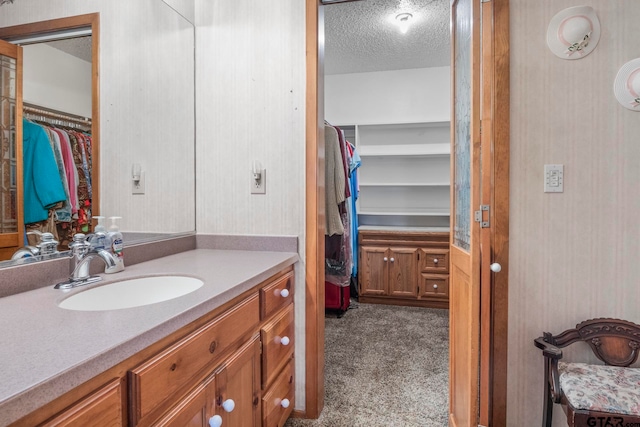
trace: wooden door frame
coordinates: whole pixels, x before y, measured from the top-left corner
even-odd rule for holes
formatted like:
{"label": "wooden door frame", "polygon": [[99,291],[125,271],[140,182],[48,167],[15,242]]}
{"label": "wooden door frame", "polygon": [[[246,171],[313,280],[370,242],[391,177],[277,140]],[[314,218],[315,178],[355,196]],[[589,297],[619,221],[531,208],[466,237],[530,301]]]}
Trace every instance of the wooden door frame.
{"label": "wooden door frame", "polygon": [[[490,79],[484,79],[491,82],[491,116],[499,119],[492,122],[490,133],[493,137],[492,149],[493,157],[491,176],[493,190],[490,216],[491,224],[491,261],[501,263],[502,271],[498,274],[493,274],[489,283],[482,281],[481,294],[490,297],[484,301],[490,312],[481,314],[482,327],[489,325],[489,356],[483,361],[488,367],[481,381],[488,389],[486,407],[489,412],[489,426],[506,426],[507,369],[509,205],[509,0],[490,0],[491,13],[486,15],[485,28],[491,20],[493,33],[484,37],[490,37],[492,47]],[[323,42],[324,20],[319,0],[305,0],[306,15],[306,154],[305,267],[305,410],[294,412],[294,416],[306,418],[318,418],[324,405],[324,268],[324,130],[324,103]]]}
{"label": "wooden door frame", "polygon": [[[491,148],[483,151],[483,158],[488,159],[491,168],[483,174],[483,179],[490,179],[492,192],[483,195],[483,202],[490,205],[490,226],[487,236],[482,237],[481,244],[489,244],[490,251],[483,251],[481,270],[481,294],[480,323],[481,329],[480,392],[480,423],[489,426],[506,426],[507,400],[508,309],[509,211],[510,120],[509,17],[509,0],[492,0],[482,3],[482,73],[483,94],[481,99],[482,146]],[[499,263],[503,269],[498,273],[492,273],[489,268],[490,263]]]}

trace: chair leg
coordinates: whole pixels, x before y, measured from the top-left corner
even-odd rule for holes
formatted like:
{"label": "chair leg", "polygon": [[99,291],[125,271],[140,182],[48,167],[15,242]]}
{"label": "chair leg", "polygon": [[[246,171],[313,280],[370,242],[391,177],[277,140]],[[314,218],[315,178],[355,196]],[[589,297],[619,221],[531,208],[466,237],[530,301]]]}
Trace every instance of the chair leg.
{"label": "chair leg", "polygon": [[553,407],[554,403],[551,398],[550,385],[546,379],[545,384],[544,401],[543,410],[543,414],[542,427],[551,427],[553,415]]}

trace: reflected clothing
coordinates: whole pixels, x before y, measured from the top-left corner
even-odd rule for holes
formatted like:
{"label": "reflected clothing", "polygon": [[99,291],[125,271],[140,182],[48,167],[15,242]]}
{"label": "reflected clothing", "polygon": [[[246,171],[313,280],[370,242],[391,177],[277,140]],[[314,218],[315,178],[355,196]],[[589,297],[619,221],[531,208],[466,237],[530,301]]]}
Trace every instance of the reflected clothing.
{"label": "reflected clothing", "polygon": [[24,223],[28,224],[48,219],[48,210],[58,203],[66,200],[64,189],[60,177],[54,154],[45,131],[39,126],[23,119],[23,176],[24,198]]}

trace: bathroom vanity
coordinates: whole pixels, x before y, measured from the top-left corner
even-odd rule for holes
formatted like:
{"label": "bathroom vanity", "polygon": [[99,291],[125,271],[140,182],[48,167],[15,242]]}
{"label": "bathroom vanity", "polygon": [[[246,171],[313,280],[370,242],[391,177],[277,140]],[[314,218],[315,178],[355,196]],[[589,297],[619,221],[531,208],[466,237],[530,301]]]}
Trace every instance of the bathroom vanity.
{"label": "bathroom vanity", "polygon": [[59,291],[49,286],[0,299],[0,315],[4,322],[11,317],[13,329],[7,332],[9,345],[0,350],[3,361],[3,381],[0,385],[0,425],[23,426],[155,426],[282,426],[294,408],[294,264],[299,258],[295,252],[195,249],[134,265],[89,288],[137,277],[172,274],[200,278],[204,283],[202,287],[186,295],[156,304],[117,310],[93,311],[68,310],[58,307],[61,301],[84,290]]}

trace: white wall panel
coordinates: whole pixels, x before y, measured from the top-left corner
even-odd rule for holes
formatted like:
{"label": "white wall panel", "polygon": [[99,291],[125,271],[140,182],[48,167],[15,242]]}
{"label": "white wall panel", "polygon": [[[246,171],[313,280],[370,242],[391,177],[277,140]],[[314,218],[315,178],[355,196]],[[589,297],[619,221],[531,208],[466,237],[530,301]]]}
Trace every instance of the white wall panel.
{"label": "white wall panel", "polygon": [[[276,0],[267,2],[248,0],[220,0],[215,2],[200,0],[196,2],[197,110],[197,229],[200,233],[279,235],[298,235],[300,259],[304,260],[305,175],[305,17],[304,2],[299,0]],[[304,407],[304,330],[305,278],[304,261],[296,267],[296,408]],[[259,160],[266,169],[266,195],[251,195],[251,163]]]}
{"label": "white wall panel", "polygon": [[[619,67],[640,55],[638,48],[640,8],[635,0],[620,0],[615,2],[555,0],[530,1],[511,0],[511,162],[509,316],[508,426],[541,424],[543,402],[543,359],[540,351],[534,348],[533,340],[545,331],[558,333],[586,319],[597,317],[616,317],[639,323],[640,269],[637,256],[640,251],[640,197],[638,193],[640,150],[640,113],[631,112],[618,104],[613,95],[613,82]],[[595,51],[585,58],[573,61],[563,60],[552,54],[546,46],[546,31],[550,20],[558,11],[579,4],[593,6],[600,20],[603,34]],[[546,162],[565,164],[564,194],[543,194],[543,166]],[[584,346],[565,354],[566,358],[584,358],[591,352]],[[565,425],[562,410],[556,405],[555,426]]]}
{"label": "white wall panel", "polygon": [[23,101],[45,107],[85,117],[92,117],[91,92],[92,88],[91,75],[91,63],[77,58],[58,49],[42,44],[31,44],[23,47]]}
{"label": "white wall panel", "polygon": [[438,121],[447,121],[450,117],[450,67],[427,68],[334,75],[325,75],[325,117],[331,124],[363,124]]}

